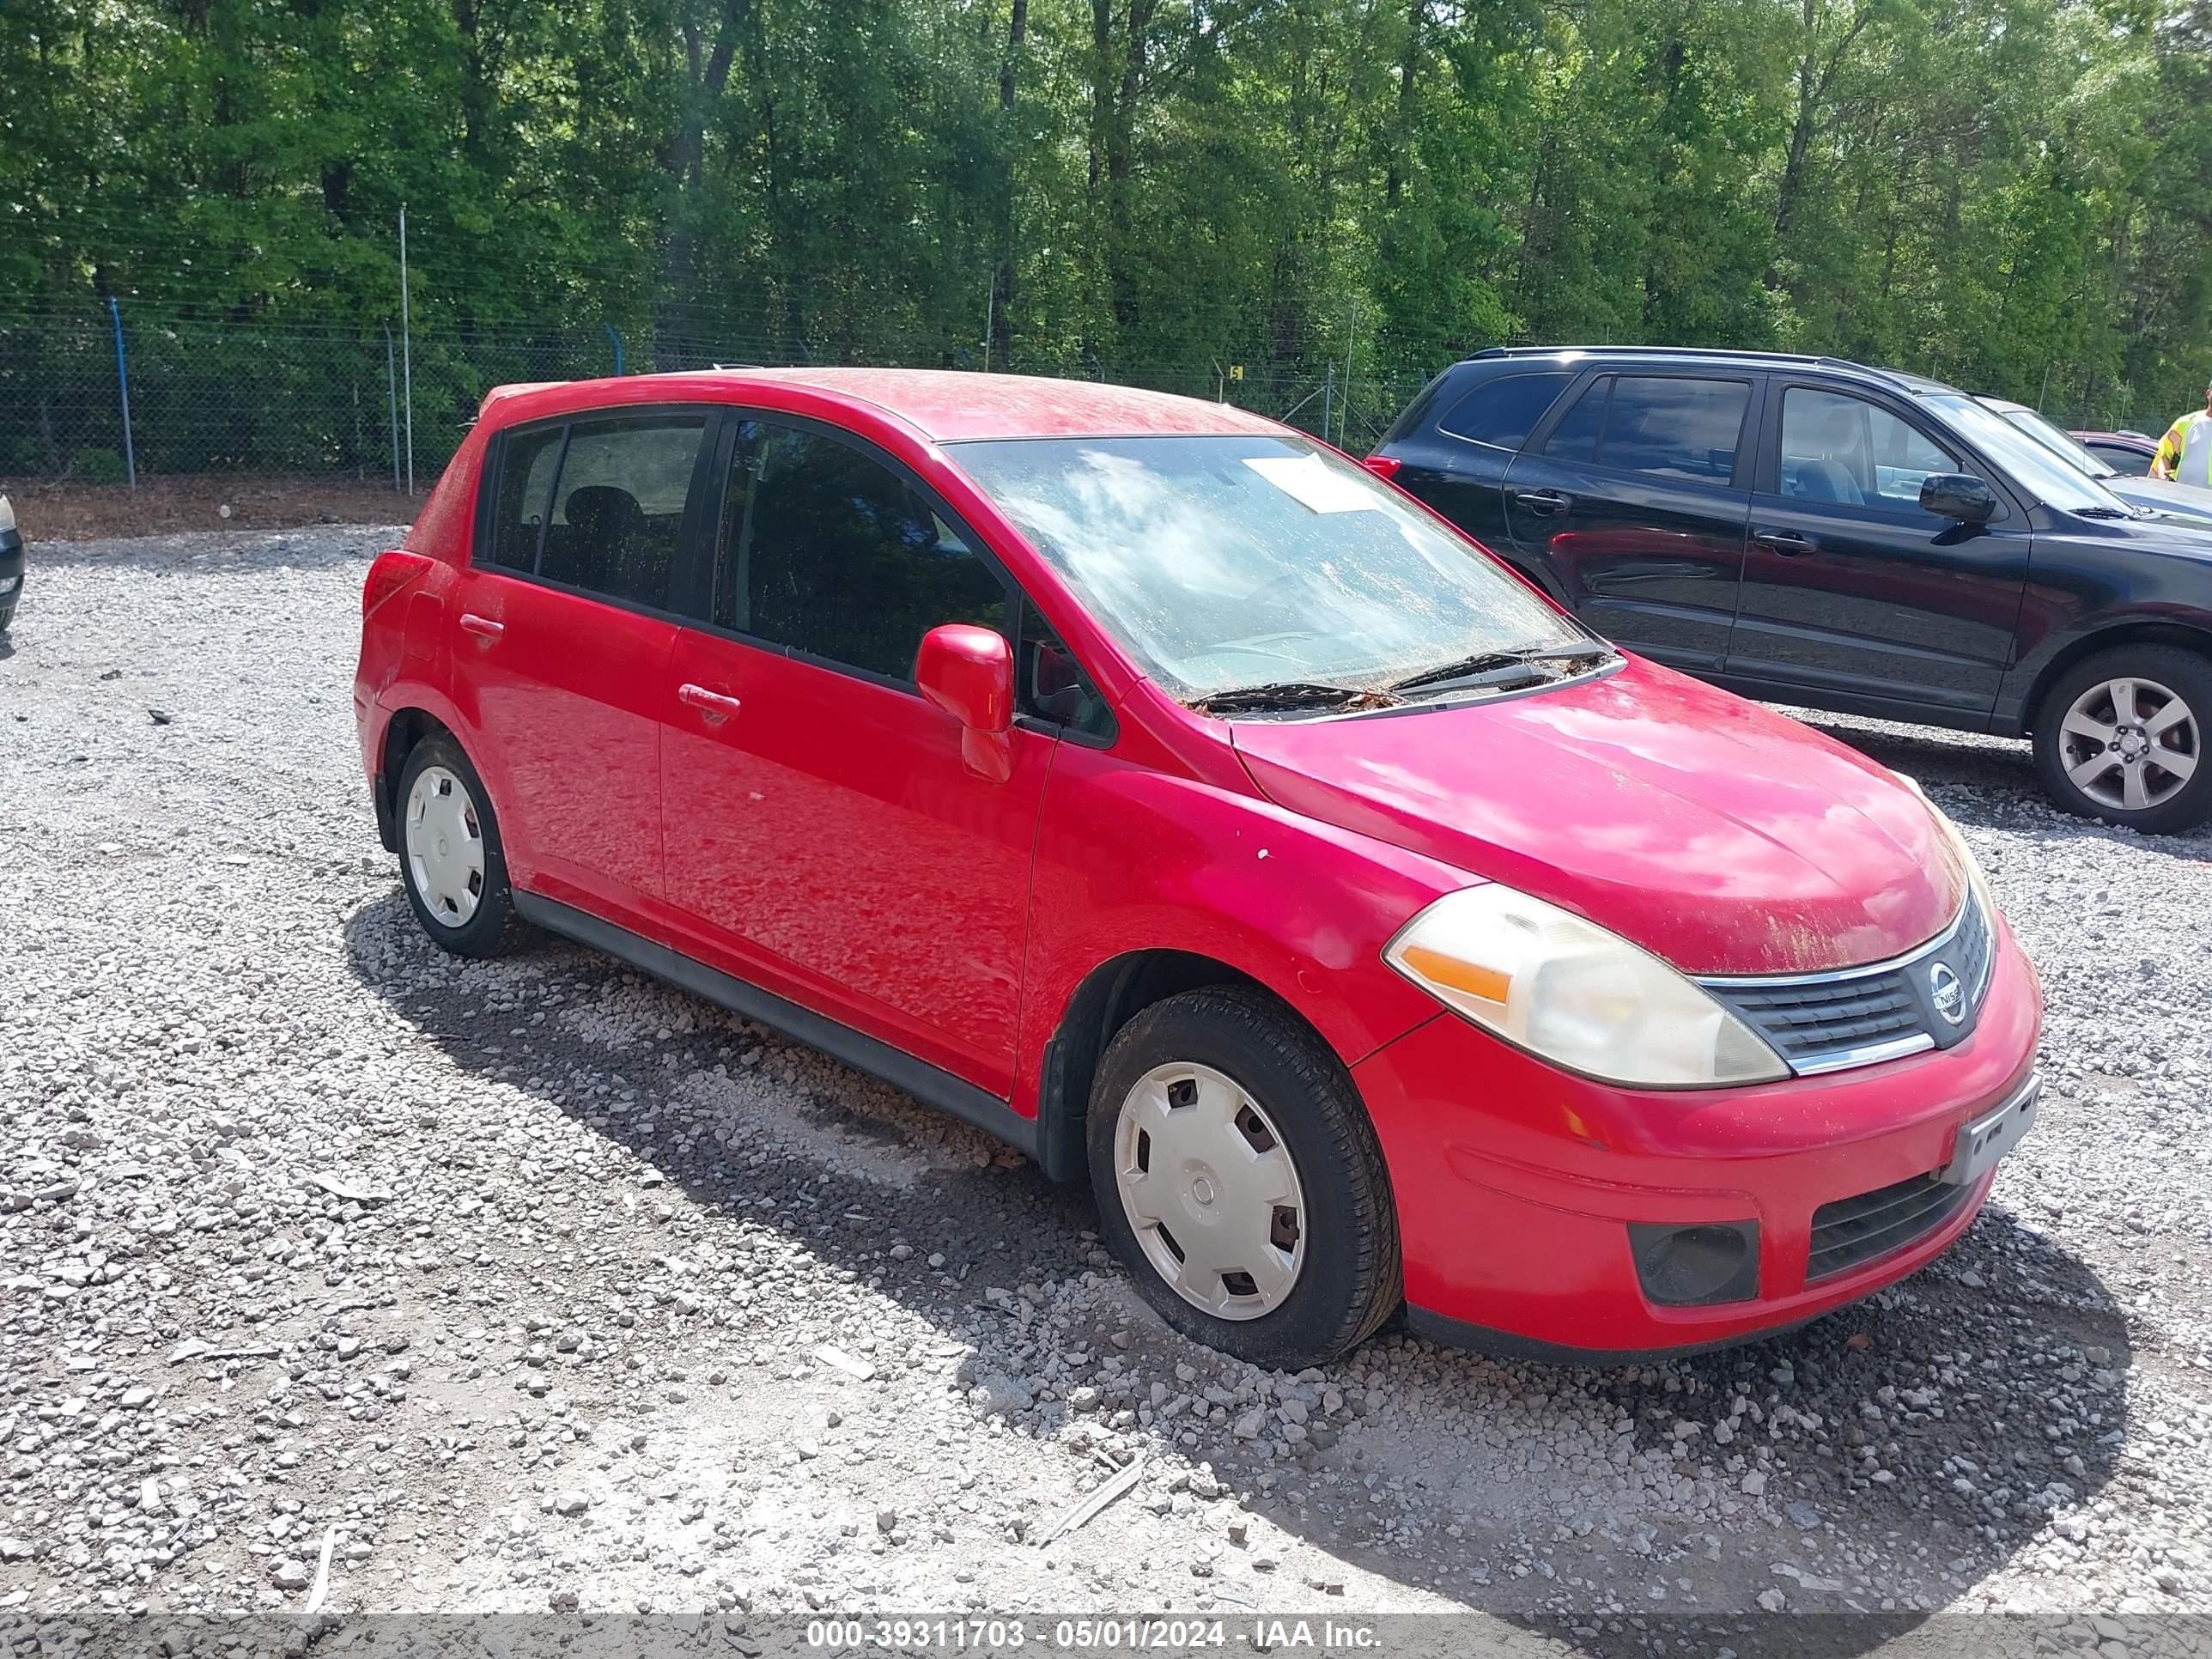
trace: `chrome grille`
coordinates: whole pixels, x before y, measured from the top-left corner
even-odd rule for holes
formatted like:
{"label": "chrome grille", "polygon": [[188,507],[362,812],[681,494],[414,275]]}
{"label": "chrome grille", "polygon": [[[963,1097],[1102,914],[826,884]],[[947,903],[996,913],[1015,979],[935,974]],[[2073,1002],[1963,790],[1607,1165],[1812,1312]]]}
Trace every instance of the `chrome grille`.
{"label": "chrome grille", "polygon": [[1747,988],[1723,998],[1793,1065],[1908,1036],[1925,1034],[1920,1007],[1899,974],[1892,973],[1864,979],[1795,988]]}
{"label": "chrome grille", "polygon": [[[1960,914],[1942,933],[1905,957],[1856,969],[1808,975],[1705,979],[1699,983],[1751,1026],[1801,1075],[1830,1072],[1913,1054],[1960,1040],[1971,1030],[1987,990],[1993,959],[1993,929],[1977,894],[1971,891]],[[1939,959],[1951,965],[1966,988],[1969,1018],[1956,1026],[1940,1020],[1928,995],[1927,969]]]}

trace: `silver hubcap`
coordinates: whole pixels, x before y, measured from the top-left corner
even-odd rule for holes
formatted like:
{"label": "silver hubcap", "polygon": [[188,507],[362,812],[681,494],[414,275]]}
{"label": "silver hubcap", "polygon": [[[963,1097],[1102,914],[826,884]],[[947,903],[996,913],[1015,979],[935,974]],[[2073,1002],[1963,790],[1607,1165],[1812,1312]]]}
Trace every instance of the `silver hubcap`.
{"label": "silver hubcap", "polygon": [[1279,1306],[1297,1285],[1306,1256],[1305,1212],[1298,1173],[1273,1124],[1250,1095],[1227,1076],[1204,1066],[1179,1062],[1156,1066],[1134,1085],[1122,1104],[1115,1134],[1116,1188],[1125,1213],[1152,1267],[1184,1300],[1215,1317],[1239,1321],[1260,1317]]}
{"label": "silver hubcap", "polygon": [[2186,704],[2167,687],[2142,678],[2115,678],[2090,687],[2075,700],[2061,724],[2061,757],[2069,779],[2090,800],[2108,808],[2136,811],[2159,805],[2187,784],[2201,757],[2201,739],[2197,720]]}
{"label": "silver hubcap", "polygon": [[484,887],[485,859],[483,837],[476,806],[461,779],[447,769],[430,765],[417,775],[410,792],[404,815],[404,848],[411,884],[430,914],[444,925],[456,928],[465,926],[477,911]]}

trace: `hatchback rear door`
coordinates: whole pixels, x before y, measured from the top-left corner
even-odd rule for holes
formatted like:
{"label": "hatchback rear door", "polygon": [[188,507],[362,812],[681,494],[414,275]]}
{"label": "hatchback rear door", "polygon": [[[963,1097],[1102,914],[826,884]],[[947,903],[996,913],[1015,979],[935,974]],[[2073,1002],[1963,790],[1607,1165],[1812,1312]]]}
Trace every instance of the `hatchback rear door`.
{"label": "hatchback rear door", "polygon": [[1748,452],[1760,376],[1716,371],[1596,374],[1561,401],[1506,473],[1503,492],[1516,559],[1541,565],[1549,587],[1595,630],[1656,660],[1694,672],[1717,673],[1725,656],[1741,568],[1749,506]]}
{"label": "hatchback rear door", "polygon": [[696,532],[694,501],[712,412],[691,407],[597,413],[518,428],[501,434],[488,462],[473,557],[441,628],[449,629],[453,700],[474,728],[463,735],[494,797],[512,875],[520,885],[613,919],[629,918],[661,888],[658,750],[659,699],[678,629],[671,592],[681,546]]}

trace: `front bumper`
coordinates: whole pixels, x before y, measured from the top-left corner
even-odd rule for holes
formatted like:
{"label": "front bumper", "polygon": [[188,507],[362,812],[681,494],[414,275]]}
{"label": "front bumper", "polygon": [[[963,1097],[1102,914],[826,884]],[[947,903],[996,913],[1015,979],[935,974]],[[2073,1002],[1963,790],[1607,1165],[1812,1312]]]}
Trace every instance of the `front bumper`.
{"label": "front bumper", "polygon": [[[1599,1363],[1726,1345],[1799,1324],[1899,1279],[1942,1251],[1972,1222],[1992,1180],[1984,1169],[1926,1210],[1932,1224],[1874,1257],[1808,1275],[1820,1210],[1824,1247],[1853,1200],[1921,1192],[1959,1156],[1961,1128],[2016,1099],[2031,1081],[2042,1000],[2032,968],[2001,923],[1995,965],[1974,1035],[1955,1048],[1822,1076],[1746,1088],[1668,1093],[1626,1090],[1564,1073],[1449,1015],[1440,1015],[1352,1068],[1384,1150],[1399,1212],[1410,1321],[1417,1330],[1491,1350]],[[1755,1226],[1755,1292],[1692,1307],[1660,1305],[1647,1295],[1631,1244],[1631,1223]]]}

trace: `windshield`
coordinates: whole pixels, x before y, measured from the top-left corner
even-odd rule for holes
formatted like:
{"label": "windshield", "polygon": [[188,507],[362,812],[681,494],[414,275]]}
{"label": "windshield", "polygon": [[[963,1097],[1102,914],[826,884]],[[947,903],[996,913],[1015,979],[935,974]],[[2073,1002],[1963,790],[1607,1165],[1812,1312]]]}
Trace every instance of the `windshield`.
{"label": "windshield", "polygon": [[2020,485],[2045,503],[2062,510],[2119,517],[2134,517],[2134,510],[2095,479],[2080,471],[2002,416],[1972,398],[1959,392],[1931,396],[1925,401],[1948,416],[1961,432],[2006,468]]}
{"label": "windshield", "polygon": [[957,463],[1007,515],[1126,651],[1173,696],[1191,702],[1235,689],[1297,683],[1376,690],[1469,659],[1585,641],[1588,637],[1509,574],[1359,467],[1298,438],[1261,434],[974,441],[951,446]]}
{"label": "windshield", "polygon": [[2118,476],[2116,470],[2067,433],[2037,411],[2021,407],[1998,410],[2005,419],[2094,478],[2103,479]]}

